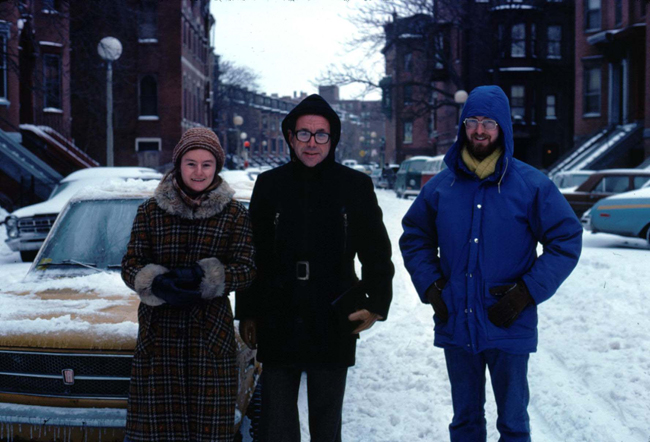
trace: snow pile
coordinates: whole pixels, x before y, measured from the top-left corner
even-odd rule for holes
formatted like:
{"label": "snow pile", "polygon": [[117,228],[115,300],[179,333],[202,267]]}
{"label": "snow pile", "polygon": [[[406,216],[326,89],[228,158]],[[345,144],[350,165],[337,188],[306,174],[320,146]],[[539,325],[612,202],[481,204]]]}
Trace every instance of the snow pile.
{"label": "snow pile", "polygon": [[[99,297],[119,295],[125,297],[131,296],[134,294],[124,283],[119,272],[100,272],[90,275],[75,277],[55,279],[50,278],[36,279],[24,279],[15,280],[3,286],[1,291],[25,292],[33,294],[45,290],[60,290],[67,289],[82,293],[87,292],[92,292]],[[32,271],[38,274],[38,269]]]}

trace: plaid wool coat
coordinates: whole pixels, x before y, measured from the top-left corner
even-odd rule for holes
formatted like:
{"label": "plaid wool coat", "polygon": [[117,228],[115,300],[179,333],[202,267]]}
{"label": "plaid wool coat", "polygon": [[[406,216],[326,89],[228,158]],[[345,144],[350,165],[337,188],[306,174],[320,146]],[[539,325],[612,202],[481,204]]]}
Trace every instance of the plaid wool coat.
{"label": "plaid wool coat", "polygon": [[[134,221],[130,241],[122,263],[122,278],[140,296],[138,337],[133,362],[127,416],[126,436],[134,441],[232,441],[238,387],[237,383],[235,330],[228,292],[248,287],[256,275],[251,225],[247,211],[242,204],[232,199],[234,192],[225,181],[210,193],[198,208],[192,210],[181,198],[168,175],[162,181],[151,198],[140,206]],[[186,309],[171,307],[151,293],[153,278],[173,268],[189,267],[198,262],[205,274],[200,287],[202,298],[198,304]]]}

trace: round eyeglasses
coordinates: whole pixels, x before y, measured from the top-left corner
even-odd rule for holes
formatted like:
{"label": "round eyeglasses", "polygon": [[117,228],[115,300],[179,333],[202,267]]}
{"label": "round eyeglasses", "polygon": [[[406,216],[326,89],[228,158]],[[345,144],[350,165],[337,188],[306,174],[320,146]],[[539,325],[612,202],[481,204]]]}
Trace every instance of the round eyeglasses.
{"label": "round eyeglasses", "polygon": [[479,123],[482,124],[484,129],[488,131],[494,130],[498,127],[498,123],[494,120],[488,119],[480,121],[478,119],[470,118],[466,118],[464,121],[466,128],[470,130],[474,130],[478,128]]}
{"label": "round eyeglasses", "polygon": [[316,143],[319,144],[326,144],[330,139],[330,134],[323,132],[311,133],[310,131],[302,129],[296,132],[296,137],[298,141],[306,143],[310,141],[311,137],[313,136]]}

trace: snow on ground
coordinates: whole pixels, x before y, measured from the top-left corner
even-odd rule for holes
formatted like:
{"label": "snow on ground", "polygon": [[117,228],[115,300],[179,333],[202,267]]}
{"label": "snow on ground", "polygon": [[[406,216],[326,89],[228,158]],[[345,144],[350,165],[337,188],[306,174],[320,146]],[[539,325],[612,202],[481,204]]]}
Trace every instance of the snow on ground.
{"label": "snow on ground", "polygon": [[[576,269],[554,297],[539,307],[539,350],[530,358],[529,373],[531,400],[529,409],[534,441],[539,442],[647,442],[650,437],[650,329],[646,299],[650,297],[650,250],[644,241],[603,234],[585,233],[582,257]],[[343,418],[343,440],[353,442],[448,441],[447,427],[452,415],[449,384],[442,350],[433,347],[432,312],[429,306],[421,304],[406,272],[398,247],[402,218],[412,201],[397,199],[393,192],[381,190],[377,192],[393,247],[393,259],[396,269],[393,302],[388,320],[363,333],[358,345],[357,365],[349,371]],[[30,267],[28,263],[21,263],[19,254],[10,251],[4,243],[6,233],[3,225],[0,229],[0,291],[10,284],[13,289]],[[496,409],[488,381],[486,412],[489,441],[497,441],[498,434],[495,428]],[[303,385],[299,401],[303,440],[308,441],[307,408]]]}

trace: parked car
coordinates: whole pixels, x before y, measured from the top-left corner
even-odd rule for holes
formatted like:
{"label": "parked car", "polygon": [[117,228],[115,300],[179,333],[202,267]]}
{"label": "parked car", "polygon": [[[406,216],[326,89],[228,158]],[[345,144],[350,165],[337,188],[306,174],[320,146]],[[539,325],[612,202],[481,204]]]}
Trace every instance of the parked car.
{"label": "parked car", "polygon": [[6,242],[11,250],[20,252],[21,258],[25,262],[33,260],[46,237],[58,214],[73,195],[82,188],[98,184],[109,179],[119,179],[124,180],[129,179],[160,180],[163,175],[153,169],[140,167],[98,167],[79,170],[69,175],[60,181],[46,201],[19,209],[10,214],[5,221],[7,232]]}
{"label": "parked car", "polygon": [[563,194],[579,218],[598,201],[609,196],[641,188],[646,183],[650,180],[650,170],[636,169],[611,169],[598,171],[590,175],[588,179],[575,190],[563,192]]}
{"label": "parked car", "polygon": [[564,171],[558,172],[552,176],[552,180],[561,191],[566,190],[575,190],[579,186],[585,182],[595,171],[591,170],[577,170],[573,171]]}
{"label": "parked car", "polygon": [[[128,243],[132,223],[139,205],[152,195],[157,183],[137,180],[127,182],[113,181],[98,188],[89,188],[74,196],[63,209],[23,281],[0,290],[3,307],[0,316],[3,326],[0,335],[0,413],[3,434],[10,436],[9,440],[53,441],[66,440],[123,441],[132,359],[138,332],[137,312],[139,299],[121,280],[120,264]],[[238,429],[247,411],[261,369],[255,358],[255,351],[249,349],[240,338],[235,324],[239,378],[239,389],[235,422]]]}
{"label": "parked car", "polygon": [[445,155],[439,155],[434,157],[433,157],[424,164],[421,175],[421,187],[424,187],[425,184],[437,174],[443,170],[447,168],[447,166],[444,160]]}
{"label": "parked car", "polygon": [[646,186],[641,189],[615,195],[599,200],[590,210],[590,226],[593,233],[601,232],[614,234],[627,237],[644,238],[650,247],[650,186]]}
{"label": "parked car", "polygon": [[353,166],[357,165],[357,160],[351,159],[346,159],[342,161],[342,165],[349,167],[353,167]]}
{"label": "parked car", "polygon": [[415,156],[402,162],[396,176],[394,187],[396,194],[398,198],[406,198],[409,196],[416,196],[419,194],[421,187],[421,173],[427,161],[433,158],[428,156]]}
{"label": "parked car", "polygon": [[374,168],[370,176],[373,181],[375,188],[388,189],[393,189],[396,177],[396,174],[399,169],[399,165],[391,164],[383,168]]}
{"label": "parked car", "polygon": [[371,175],[373,169],[368,165],[362,164],[359,164],[351,166],[351,168],[366,174],[369,175]]}

